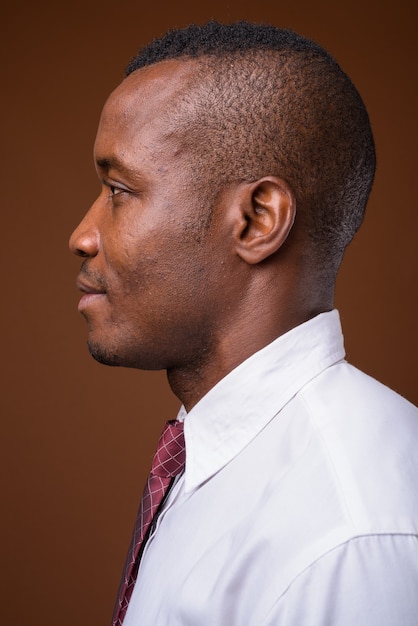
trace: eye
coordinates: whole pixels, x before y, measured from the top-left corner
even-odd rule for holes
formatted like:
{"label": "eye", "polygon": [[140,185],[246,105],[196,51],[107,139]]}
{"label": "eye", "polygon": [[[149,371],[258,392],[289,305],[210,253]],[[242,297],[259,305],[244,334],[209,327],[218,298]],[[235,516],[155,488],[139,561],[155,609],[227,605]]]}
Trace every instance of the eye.
{"label": "eye", "polygon": [[109,185],[111,196],[115,196],[120,194],[124,192],[124,190],[114,185]]}

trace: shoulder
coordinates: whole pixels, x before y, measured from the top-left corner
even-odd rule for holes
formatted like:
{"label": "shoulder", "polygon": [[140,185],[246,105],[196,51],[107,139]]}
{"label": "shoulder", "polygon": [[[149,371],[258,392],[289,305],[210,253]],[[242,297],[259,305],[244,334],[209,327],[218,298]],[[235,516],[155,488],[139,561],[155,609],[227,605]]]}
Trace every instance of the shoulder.
{"label": "shoulder", "polygon": [[331,622],[335,626],[415,626],[418,613],[418,537],[411,535],[370,535],[352,539],[334,548],[319,558],[297,576],[271,609],[267,618],[263,621],[262,626],[322,626]]}
{"label": "shoulder", "polygon": [[354,525],[360,534],[369,532],[418,531],[418,491],[416,487],[418,476],[418,411],[416,407],[392,390],[343,361],[330,368],[301,391],[300,399],[307,413],[314,434],[328,460]]}
{"label": "shoulder", "polygon": [[418,413],[418,409],[406,399],[388,387],[345,361],[342,361],[327,369],[304,388],[303,395],[309,401],[313,401],[321,409],[333,408],[339,411],[364,414],[399,415],[408,416],[416,420]]}

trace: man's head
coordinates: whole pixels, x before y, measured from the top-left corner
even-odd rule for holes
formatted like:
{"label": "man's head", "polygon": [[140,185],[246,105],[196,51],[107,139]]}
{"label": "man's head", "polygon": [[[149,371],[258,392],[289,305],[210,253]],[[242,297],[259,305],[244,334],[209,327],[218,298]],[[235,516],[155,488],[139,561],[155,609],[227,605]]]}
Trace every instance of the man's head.
{"label": "man's head", "polygon": [[267,25],[259,25],[243,22],[227,25],[211,22],[205,25],[170,31],[162,38],[145,47],[129,64],[126,71],[128,75],[140,68],[169,59],[194,59],[198,61],[194,84],[190,83],[171,115],[172,128],[190,152],[194,166],[204,181],[212,200],[223,185],[232,181],[253,181],[266,175],[275,175],[287,181],[295,193],[298,215],[308,233],[312,257],[328,271],[335,272],[341,260],[344,250],[361,224],[374,176],[375,164],[374,142],[366,109],[354,85],[329,54],[315,43],[292,32]]}
{"label": "man's head", "polygon": [[189,369],[198,377],[208,364],[220,376],[281,332],[331,306],[333,280],[344,250],[360,224],[374,173],[374,148],[367,113],[356,90],[334,61],[319,46],[288,31],[242,23],[228,26],[213,23],[170,33],[143,50],[128,66],[127,77],[108,99],[102,114],[95,145],[96,168],[102,184],[102,192],[71,238],[72,251],[85,258],[78,283],[86,295],[79,306],[89,323],[89,346],[94,357],[105,363],[150,369]]}

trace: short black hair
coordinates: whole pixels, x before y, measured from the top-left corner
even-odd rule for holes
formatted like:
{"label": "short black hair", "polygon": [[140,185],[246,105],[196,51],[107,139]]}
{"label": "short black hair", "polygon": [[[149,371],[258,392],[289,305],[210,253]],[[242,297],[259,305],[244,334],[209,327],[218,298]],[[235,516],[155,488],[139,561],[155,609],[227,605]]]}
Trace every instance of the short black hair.
{"label": "short black hair", "polygon": [[369,119],[365,106],[356,88],[331,55],[316,43],[290,30],[264,24],[255,24],[244,21],[228,24],[211,21],[206,24],[171,30],[142,49],[126,68],[127,75],[145,66],[172,59],[194,59],[199,62],[194,85],[188,86],[178,110],[173,116],[173,124],[180,133],[182,127],[184,140],[193,152],[194,167],[198,168],[207,190],[215,197],[223,185],[235,180],[254,180],[267,175],[279,176],[288,182],[295,192],[299,220],[303,221],[311,252],[323,267],[336,271],[346,247],[361,224],[373,181],[375,169],[375,147]]}

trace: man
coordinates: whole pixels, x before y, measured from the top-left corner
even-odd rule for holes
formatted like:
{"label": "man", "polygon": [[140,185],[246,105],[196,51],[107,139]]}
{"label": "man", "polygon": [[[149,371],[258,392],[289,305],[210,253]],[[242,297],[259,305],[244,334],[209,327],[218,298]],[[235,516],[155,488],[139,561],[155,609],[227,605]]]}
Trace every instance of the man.
{"label": "man", "polygon": [[417,412],[409,402],[346,363],[338,314],[333,308],[334,281],[345,249],[361,223],[374,174],[375,154],[368,116],[358,92],[333,59],[316,44],[288,31],[245,23],[223,25],[213,22],[172,32],[147,46],[129,65],[126,77],[104,105],[94,149],[96,167],[103,191],[71,237],[71,249],[84,259],[77,284],[84,294],[78,306],[89,326],[88,345],[93,357],[105,364],[148,369],[166,369],[170,386],[183,404],[173,428],[184,426],[186,466],[179,447],[177,474],[144,528],[144,503],[116,608],[114,624],[150,626],[353,626],[411,626],[418,623],[418,509]]}

